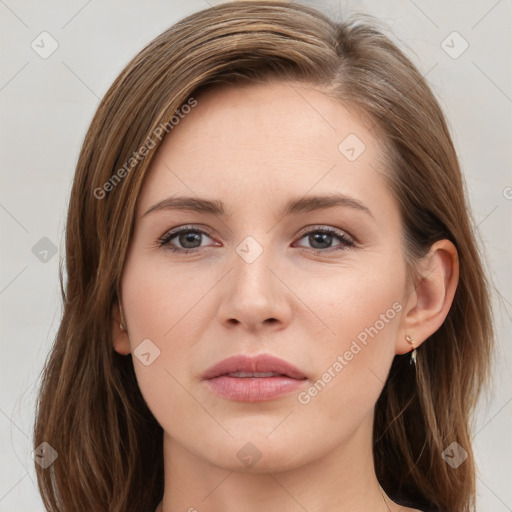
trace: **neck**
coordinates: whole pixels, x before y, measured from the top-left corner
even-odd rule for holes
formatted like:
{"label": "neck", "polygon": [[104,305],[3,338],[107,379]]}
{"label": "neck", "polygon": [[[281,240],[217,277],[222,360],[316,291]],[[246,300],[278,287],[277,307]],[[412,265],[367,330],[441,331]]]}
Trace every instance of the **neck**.
{"label": "neck", "polygon": [[242,509],[246,512],[257,512],[264,510],[271,512],[297,512],[306,510],[310,512],[366,512],[370,510],[377,512],[394,512],[399,509],[382,491],[375,474],[372,449],[372,435],[373,415],[370,415],[350,439],[340,445],[326,448],[322,455],[297,467],[286,468],[283,460],[264,463],[264,458],[251,468],[244,471],[221,467],[193,452],[193,446],[189,450],[164,432],[165,490],[161,512],[187,511],[192,512],[236,512]]}

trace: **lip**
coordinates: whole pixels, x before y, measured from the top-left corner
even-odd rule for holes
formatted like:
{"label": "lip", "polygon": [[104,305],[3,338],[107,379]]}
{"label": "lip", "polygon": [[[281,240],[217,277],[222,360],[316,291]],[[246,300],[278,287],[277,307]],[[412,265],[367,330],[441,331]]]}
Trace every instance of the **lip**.
{"label": "lip", "polygon": [[260,354],[253,356],[239,354],[223,360],[213,366],[205,372],[201,377],[205,380],[221,376],[230,373],[239,371],[248,372],[272,372],[279,373],[294,379],[306,379],[306,375],[290,363],[284,360],[268,354]]}
{"label": "lip", "polygon": [[[203,374],[202,378],[213,392],[231,400],[251,402],[270,400],[286,393],[296,390],[303,385],[308,379],[306,375],[290,363],[284,360],[268,354],[262,354],[251,356],[241,354],[227,358],[214,365]],[[270,377],[242,377],[228,376],[227,374],[234,372],[252,372],[263,373],[274,372],[282,375]]]}

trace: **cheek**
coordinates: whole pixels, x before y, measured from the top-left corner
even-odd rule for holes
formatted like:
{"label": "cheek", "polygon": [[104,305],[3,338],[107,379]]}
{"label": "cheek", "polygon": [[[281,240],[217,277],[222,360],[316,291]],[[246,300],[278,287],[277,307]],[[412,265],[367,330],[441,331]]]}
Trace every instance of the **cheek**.
{"label": "cheek", "polygon": [[395,262],[392,266],[393,258],[387,259],[383,257],[380,264],[362,266],[357,270],[353,267],[333,274],[322,289],[322,294],[318,294],[318,280],[315,287],[310,283],[301,288],[301,297],[322,321],[321,335],[317,330],[316,342],[309,358],[315,371],[316,384],[302,397],[301,403],[313,404],[319,415],[325,415],[325,411],[344,413],[339,418],[345,422],[347,411],[356,416],[366,413],[372,408],[382,389],[395,353],[395,345],[400,328],[405,277],[405,268]]}
{"label": "cheek", "polygon": [[[194,409],[194,401],[188,391],[190,376],[190,362],[196,357],[197,341],[201,337],[202,319],[206,314],[203,307],[206,302],[201,302],[206,292],[215,282],[206,288],[191,281],[191,273],[177,270],[161,264],[149,264],[140,257],[129,257],[126,262],[122,284],[123,307],[128,322],[133,364],[139,387],[145,400],[156,419],[162,425],[172,424],[173,429],[181,430],[180,424],[186,430],[187,421],[192,421],[194,414],[198,415],[202,411]],[[175,417],[175,411],[180,411],[179,418]]]}
{"label": "cheek", "polygon": [[[369,347],[369,340],[374,339],[380,342],[371,344],[376,348],[388,343],[394,339],[400,323],[400,314],[403,309],[403,301],[406,277],[404,264],[394,256],[380,253],[349,263],[342,268],[329,269],[327,273],[317,274],[310,278],[294,283],[297,293],[308,307],[317,316],[317,322],[321,327],[322,345],[325,349],[321,353],[332,353],[349,348],[352,341],[357,340]],[[300,315],[306,315],[305,309]]]}
{"label": "cheek", "polygon": [[394,355],[394,349],[402,306],[396,297],[386,292],[377,297],[375,293],[371,296],[350,294],[344,298],[351,299],[345,303],[340,299],[338,313],[326,318],[336,331],[336,336],[325,337],[321,350],[316,350],[315,367],[318,371],[312,379],[311,385],[302,392],[297,397],[302,416],[307,421],[308,427],[307,432],[325,432],[324,443],[334,443],[336,439],[348,439],[371,412],[384,386]]}
{"label": "cheek", "polygon": [[205,288],[191,278],[191,273],[183,271],[178,267],[173,268],[164,264],[145,261],[141,258],[134,258],[127,261],[122,288],[123,302],[130,329],[130,339],[133,349],[145,338],[153,339],[161,349],[170,344],[178,331],[188,328],[189,335],[181,338],[185,346],[197,322],[193,321],[195,312],[205,293]]}

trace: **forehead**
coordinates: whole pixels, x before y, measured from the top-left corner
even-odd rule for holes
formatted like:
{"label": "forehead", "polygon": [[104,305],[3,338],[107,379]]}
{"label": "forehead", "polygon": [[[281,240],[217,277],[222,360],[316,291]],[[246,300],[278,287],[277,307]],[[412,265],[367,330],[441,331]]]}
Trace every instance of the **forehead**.
{"label": "forehead", "polygon": [[220,199],[233,208],[254,206],[259,203],[267,210],[272,204],[279,209],[287,199],[311,193],[320,194],[335,192],[344,193],[362,201],[390,203],[391,199],[382,175],[383,170],[381,150],[379,143],[358,116],[314,86],[293,82],[278,82],[264,85],[218,85],[196,96],[197,105],[173,128],[160,147],[145,178],[139,198],[137,211],[139,216],[155,202],[171,195],[185,195]]}

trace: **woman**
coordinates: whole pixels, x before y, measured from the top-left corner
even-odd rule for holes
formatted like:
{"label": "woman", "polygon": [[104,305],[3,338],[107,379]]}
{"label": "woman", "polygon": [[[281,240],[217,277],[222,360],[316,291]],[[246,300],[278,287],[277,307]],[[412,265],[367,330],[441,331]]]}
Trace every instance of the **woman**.
{"label": "woman", "polygon": [[362,18],[337,23],[312,8],[291,3],[251,1],[225,4],[190,15],[157,37],[126,66],[99,106],[81,149],[70,200],[66,236],[66,270],[63,318],[43,376],[35,428],[35,446],[49,462],[36,465],[40,489],[47,511],[300,511],[475,511],[475,467],[468,421],[487,377],[493,340],[489,294],[471,224],[458,160],[440,107],[418,70],[374,24]]}

